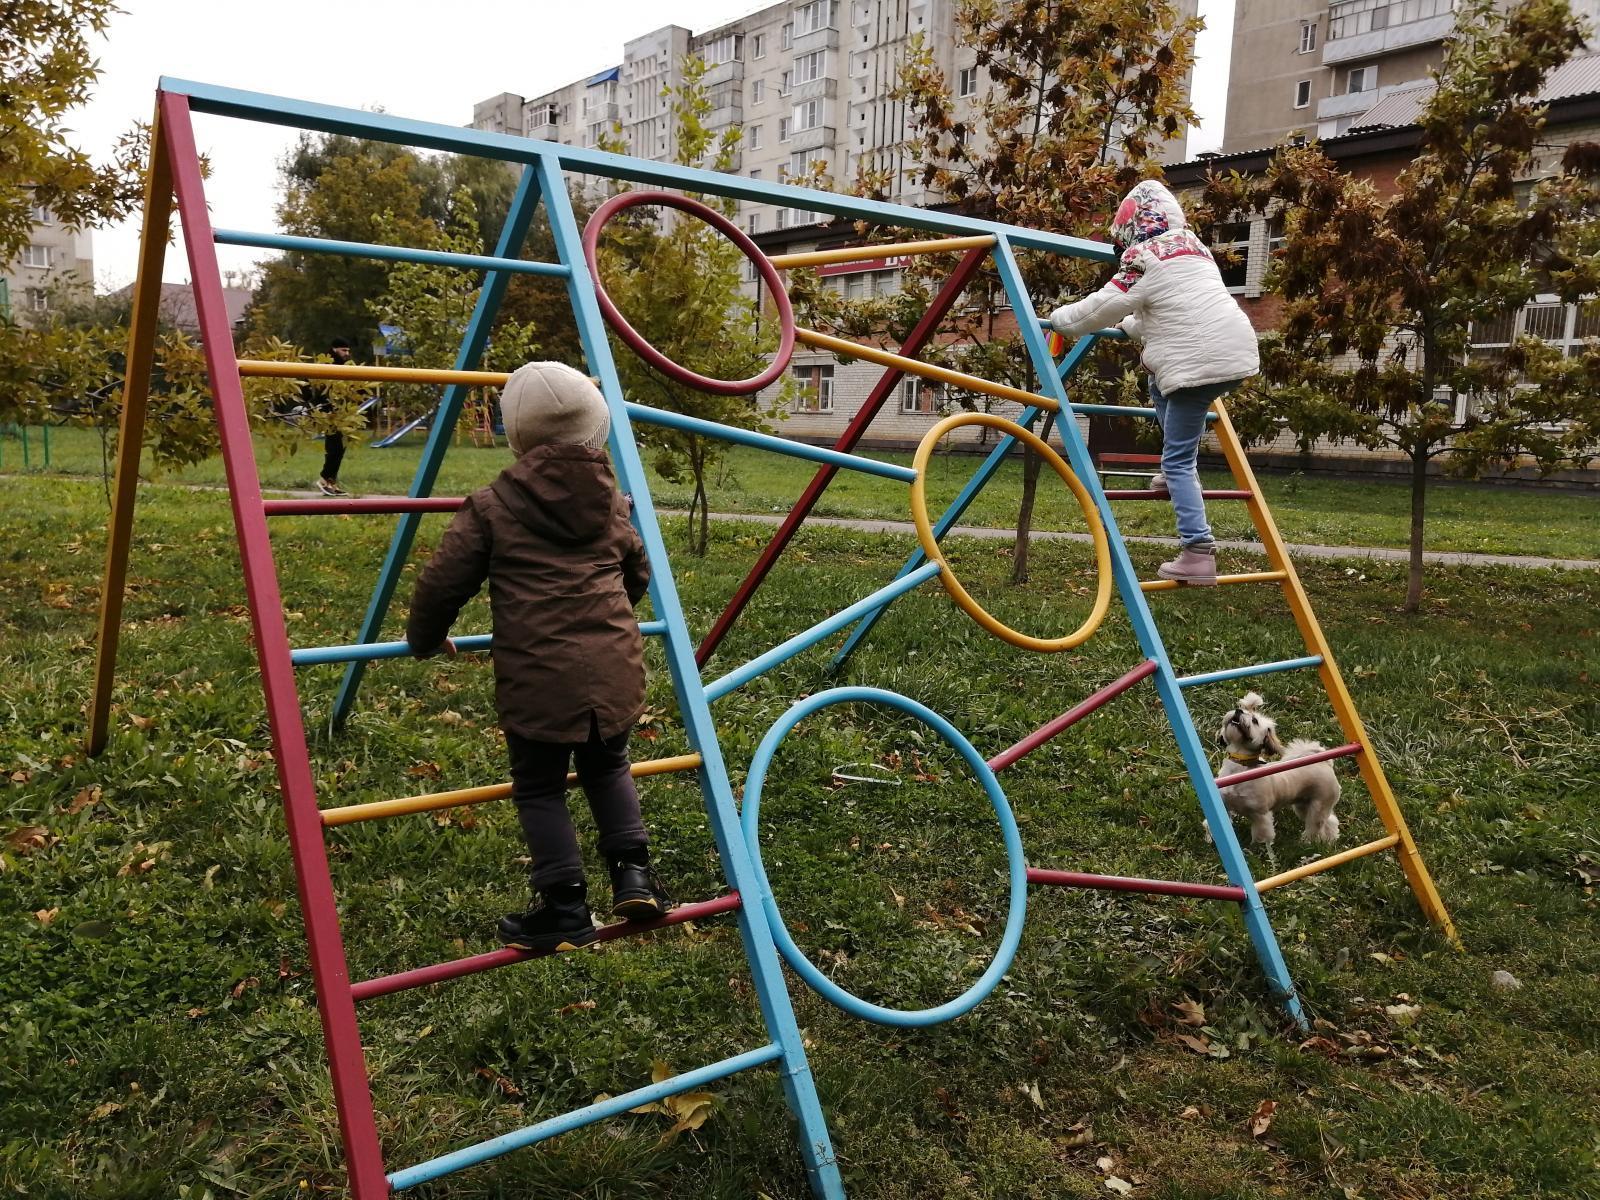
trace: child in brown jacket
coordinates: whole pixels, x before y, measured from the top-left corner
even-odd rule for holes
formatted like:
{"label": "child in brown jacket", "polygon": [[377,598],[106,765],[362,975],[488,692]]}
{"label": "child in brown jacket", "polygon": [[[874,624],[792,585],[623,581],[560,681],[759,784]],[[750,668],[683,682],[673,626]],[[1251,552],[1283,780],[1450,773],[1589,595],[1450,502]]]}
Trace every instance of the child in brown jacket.
{"label": "child in brown jacket", "polygon": [[464,501],[416,584],[407,630],[408,645],[419,658],[453,648],[445,635],[461,609],[488,580],[492,616],[496,703],[509,750],[514,800],[530,856],[535,900],[527,912],[502,918],[498,929],[505,945],[534,950],[572,949],[595,941],[577,835],[566,802],[566,775],[572,758],[600,834],[599,848],[609,867],[614,915],[631,921],[660,916],[671,904],[652,869],[627,749],[629,733],[645,704],[643,642],[633,608],[648,590],[648,561],[604,453],[610,419],[604,398],[588,377],[562,363],[529,363],[511,375],[500,399],[505,428],[516,462]]}

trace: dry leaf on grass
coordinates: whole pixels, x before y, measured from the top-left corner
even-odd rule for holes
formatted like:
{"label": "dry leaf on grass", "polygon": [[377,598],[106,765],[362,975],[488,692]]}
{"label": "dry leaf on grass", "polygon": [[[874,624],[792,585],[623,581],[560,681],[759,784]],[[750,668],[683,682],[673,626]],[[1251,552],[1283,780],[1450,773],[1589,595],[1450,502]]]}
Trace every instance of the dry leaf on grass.
{"label": "dry leaf on grass", "polygon": [[1046,1107],[1036,1082],[1030,1081],[1018,1084],[1018,1091],[1027,1098],[1042,1112]]}
{"label": "dry leaf on grass", "polygon": [[1112,1175],[1103,1181],[1105,1188],[1119,1195],[1126,1195],[1134,1191],[1134,1185],[1118,1176]]}
{"label": "dry leaf on grass", "polygon": [[1059,1139],[1058,1143],[1062,1148],[1069,1149],[1081,1148],[1089,1145],[1094,1141],[1095,1135],[1093,1125],[1086,1121],[1078,1123],[1071,1127],[1065,1137]]}
{"label": "dry leaf on grass", "polygon": [[596,1002],[590,999],[586,999],[568,1004],[557,1010],[557,1016],[569,1015],[575,1012],[593,1010],[596,1006]]}
{"label": "dry leaf on grass", "polygon": [[66,811],[70,815],[74,815],[97,804],[102,796],[102,789],[98,784],[81,789],[69,804]]}
{"label": "dry leaf on grass", "polygon": [[1210,1055],[1212,1051],[1212,1045],[1201,1037],[1185,1034],[1179,1034],[1176,1039],[1187,1048],[1198,1054],[1205,1055]]}
{"label": "dry leaf on grass", "polygon": [[[689,1091],[637,1106],[627,1111],[637,1114],[659,1113],[675,1123],[663,1135],[661,1141],[666,1142],[683,1132],[699,1129],[713,1113],[716,1096],[711,1092]],[[658,1084],[674,1077],[674,1072],[668,1064],[658,1060],[652,1066],[652,1081]],[[612,1098],[610,1094],[602,1093],[596,1097],[596,1103]]]}
{"label": "dry leaf on grass", "polygon": [[515,1083],[503,1075],[487,1067],[480,1067],[475,1070],[476,1075],[492,1083],[505,1095],[514,1099],[519,1099],[523,1097],[523,1092]]}
{"label": "dry leaf on grass", "polygon": [[1260,1104],[1250,1120],[1249,1126],[1252,1137],[1259,1138],[1265,1134],[1272,1124],[1277,1106],[1276,1102],[1271,1100],[1263,1100]]}
{"label": "dry leaf on grass", "polygon": [[1197,1001],[1186,996],[1179,1001],[1173,1002],[1171,1006],[1177,1014],[1176,1019],[1179,1024],[1194,1027],[1204,1026],[1206,1022],[1206,1016],[1203,1006]]}
{"label": "dry leaf on grass", "polygon": [[60,911],[59,907],[53,908],[36,910],[33,915],[39,922],[43,926],[47,926],[53,922]]}
{"label": "dry leaf on grass", "polygon": [[6,835],[5,844],[16,853],[25,855],[50,845],[50,834],[48,829],[41,825],[28,825],[19,828]]}

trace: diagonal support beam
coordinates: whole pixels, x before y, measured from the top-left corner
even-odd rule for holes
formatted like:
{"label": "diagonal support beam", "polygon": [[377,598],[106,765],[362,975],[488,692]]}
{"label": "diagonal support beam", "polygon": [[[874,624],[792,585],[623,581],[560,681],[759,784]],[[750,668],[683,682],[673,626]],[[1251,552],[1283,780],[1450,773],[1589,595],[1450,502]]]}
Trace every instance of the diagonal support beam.
{"label": "diagonal support beam", "polygon": [[[836,475],[839,468],[826,465],[815,474],[695,652],[697,665],[705,666]],[[993,239],[986,239],[984,245],[970,249],[946,280],[923,315],[900,346],[899,356],[914,358],[930,340],[988,253]],[[886,369],[833,447],[839,452],[849,452],[859,443],[870,424],[905,376],[900,368],[892,366]]]}
{"label": "diagonal support beam", "polygon": [[[377,642],[423,515],[412,512],[400,517],[360,630],[359,642]],[[454,383],[447,387],[440,401],[408,495],[414,497],[430,496],[469,388]],[[458,370],[476,370],[485,350],[493,324],[512,275],[506,271],[487,271],[454,366]],[[492,257],[506,259],[518,256],[542,194],[537,169],[527,166],[522,175]],[[367,664],[356,660],[348,666],[333,705],[332,721],[335,726],[343,725],[353,707]]]}
{"label": "diagonal support beam", "polygon": [[108,527],[106,558],[88,724],[87,753],[98,755],[108,739],[111,698],[124,604],[127,571],[159,311],[160,292],[172,212],[173,186],[166,131],[158,108],[152,123],[138,269],[134,288],[126,355],[126,369],[117,445],[117,459],[111,517]]}

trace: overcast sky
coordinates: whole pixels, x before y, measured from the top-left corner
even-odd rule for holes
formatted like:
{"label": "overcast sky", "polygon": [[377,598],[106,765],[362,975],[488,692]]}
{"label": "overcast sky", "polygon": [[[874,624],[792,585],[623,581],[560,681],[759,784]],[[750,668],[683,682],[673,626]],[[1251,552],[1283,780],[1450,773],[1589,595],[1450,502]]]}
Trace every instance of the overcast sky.
{"label": "overcast sky", "polygon": [[[245,12],[215,0],[122,0],[124,8],[97,49],[103,72],[92,104],[70,116],[79,146],[98,156],[129,123],[150,117],[157,80],[163,75],[457,125],[469,123],[474,102],[505,91],[531,97],[620,62],[623,41],[671,23],[700,32],[766,6],[738,0],[595,0],[571,6],[546,0],[517,5],[486,0],[393,0],[380,7],[307,0],[280,0]],[[296,137],[292,130],[249,122],[198,115],[196,135],[214,170],[206,188],[214,225],[251,230],[275,230],[276,163]],[[1200,38],[1194,100],[1203,124],[1189,139],[1190,155],[1220,142],[1234,0],[1199,0],[1210,28]],[[107,291],[131,283],[137,266],[137,220],[93,233],[97,286]],[[219,246],[222,268],[246,268],[264,252]],[[164,278],[186,283],[189,268],[179,243],[169,252]]]}

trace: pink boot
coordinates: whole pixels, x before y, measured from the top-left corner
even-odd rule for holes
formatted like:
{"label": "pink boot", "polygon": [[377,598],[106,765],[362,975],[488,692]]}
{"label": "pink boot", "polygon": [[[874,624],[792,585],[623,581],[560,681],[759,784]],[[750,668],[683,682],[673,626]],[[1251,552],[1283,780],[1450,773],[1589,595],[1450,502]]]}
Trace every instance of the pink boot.
{"label": "pink boot", "polygon": [[1215,586],[1217,579],[1215,547],[1211,545],[1198,544],[1183,547],[1176,559],[1162,564],[1156,572],[1161,578],[1195,586]]}

